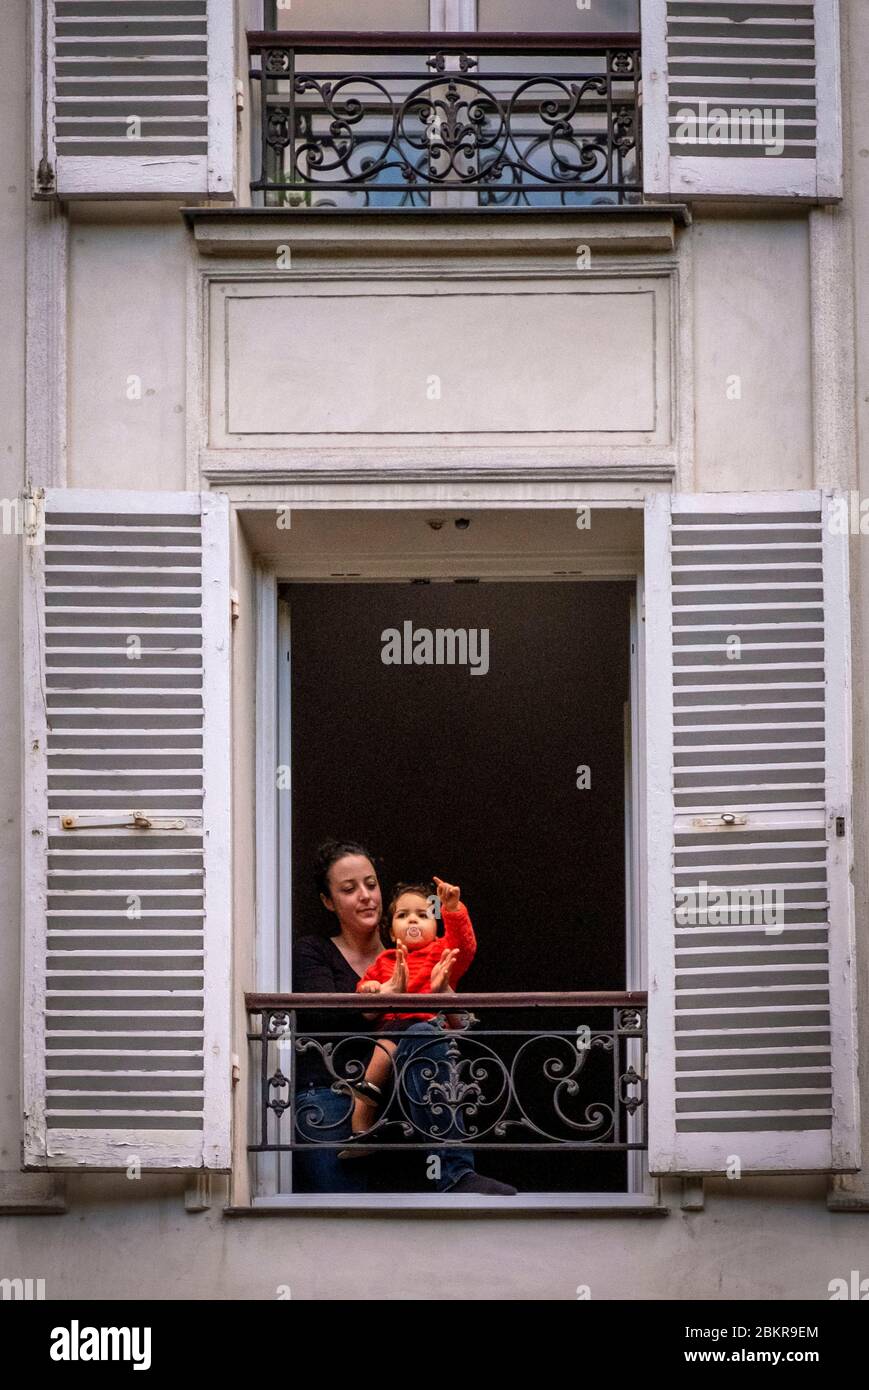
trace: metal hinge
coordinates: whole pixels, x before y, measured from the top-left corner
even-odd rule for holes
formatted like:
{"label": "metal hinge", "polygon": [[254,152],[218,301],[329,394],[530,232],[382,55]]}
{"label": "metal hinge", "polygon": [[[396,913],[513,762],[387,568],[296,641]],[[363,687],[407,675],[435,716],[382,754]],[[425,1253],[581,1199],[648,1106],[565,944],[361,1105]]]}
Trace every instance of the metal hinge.
{"label": "metal hinge", "polygon": [[43,488],[34,489],[28,486],[21,495],[22,501],[22,513],[21,530],[26,543],[30,545],[40,545],[44,543],[45,533],[45,493]]}
{"label": "metal hinge", "polygon": [[236,79],[235,90],[236,109],[239,113],[243,111],[245,107],[245,90],[243,81],[240,79]]}
{"label": "metal hinge", "polygon": [[233,624],[238,620],[240,613],[240,604],[238,591],[235,589],[230,589],[230,603],[231,621]]}
{"label": "metal hinge", "polygon": [[47,157],[43,156],[39,162],[35,176],[37,192],[47,194],[55,192],[55,175],[53,167]]}

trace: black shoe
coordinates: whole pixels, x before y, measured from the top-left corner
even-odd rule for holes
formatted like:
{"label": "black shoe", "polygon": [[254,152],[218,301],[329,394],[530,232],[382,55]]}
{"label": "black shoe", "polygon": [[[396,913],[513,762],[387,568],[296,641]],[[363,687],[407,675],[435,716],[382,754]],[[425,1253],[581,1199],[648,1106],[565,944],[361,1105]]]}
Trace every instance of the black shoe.
{"label": "black shoe", "polygon": [[468,1172],[446,1191],[451,1194],[469,1194],[503,1196],[517,1196],[517,1188],[481,1175],[475,1172]]}
{"label": "black shoe", "polygon": [[382,1099],[382,1089],[376,1085],[365,1080],[361,1080],[357,1082],[350,1082],[350,1088],[356,1096],[360,1097],[374,1103],[379,1104]]}
{"label": "black shoe", "polygon": [[346,1160],[366,1158],[372,1157],[376,1151],[364,1145],[363,1140],[371,1131],[364,1131],[350,1135],[348,1141],[353,1146],[337,1151],[338,1160]]}

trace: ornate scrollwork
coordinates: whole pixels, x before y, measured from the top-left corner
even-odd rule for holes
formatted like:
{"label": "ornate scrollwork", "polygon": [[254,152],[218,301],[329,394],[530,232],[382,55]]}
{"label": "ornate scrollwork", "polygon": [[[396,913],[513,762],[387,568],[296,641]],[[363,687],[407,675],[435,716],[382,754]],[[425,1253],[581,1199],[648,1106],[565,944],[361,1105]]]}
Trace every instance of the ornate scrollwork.
{"label": "ornate scrollwork", "polygon": [[[444,52],[421,58],[431,74],[419,80],[403,72],[393,77],[379,73],[294,73],[288,50],[271,48],[263,53],[263,77],[274,80],[275,90],[267,93],[264,143],[273,160],[262,187],[303,193],[310,204],[342,197],[369,206],[426,204],[438,188],[475,191],[481,204],[515,205],[555,201],[564,204],[586,201],[622,201],[638,194],[641,187],[637,145],[638,54],[632,49],[610,50],[599,58],[601,70],[574,74],[479,72],[479,59],[460,52],[451,67]],[[289,77],[293,100],[285,93]]]}
{"label": "ornate scrollwork", "polygon": [[[637,1008],[615,1008],[610,1028],[587,1027],[546,1031],[481,1029],[477,1036],[466,1028],[452,1030],[435,1025],[395,1036],[392,1048],[366,1034],[317,1034],[292,1030],[288,1039],[289,1016],[272,1012],[264,1028],[264,1040],[275,1045],[281,1061],[264,1080],[263,1103],[278,1124],[292,1108],[292,1131],[275,1147],[293,1148],[300,1144],[334,1144],[336,1131],[344,1132],[354,1104],[354,1087],[365,1078],[372,1047],[382,1048],[389,1061],[389,1082],[383,1088],[383,1101],[365,1143],[388,1143],[397,1139],[437,1144],[508,1142],[513,1148],[532,1147],[541,1142],[579,1148],[626,1147],[626,1121],[645,1106],[645,1082],[624,1051],[638,1045],[622,1037],[644,1039],[644,1014]],[[301,1092],[293,1099],[294,1059],[304,1056],[315,1058],[333,1093],[343,1099],[338,1120],[331,1104],[327,1114],[316,1092]]]}

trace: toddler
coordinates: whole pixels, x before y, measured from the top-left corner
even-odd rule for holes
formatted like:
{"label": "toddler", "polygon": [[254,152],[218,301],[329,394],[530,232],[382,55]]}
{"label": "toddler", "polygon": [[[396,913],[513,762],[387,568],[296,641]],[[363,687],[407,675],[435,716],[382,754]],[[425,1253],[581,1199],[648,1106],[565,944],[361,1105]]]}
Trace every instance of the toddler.
{"label": "toddler", "polygon": [[[476,939],[467,909],[461,901],[459,887],[434,878],[444,930],[444,939],[437,940],[437,921],[430,905],[430,884],[398,884],[387,910],[386,932],[396,947],[383,951],[358,982],[357,992],[374,995],[386,990],[400,962],[407,971],[407,984],[404,993],[437,993],[452,990],[451,977],[456,983],[470,966],[476,952]],[[392,1037],[382,1037],[377,1041],[363,1080],[353,1087],[356,1097],[351,1126],[353,1137],[364,1134],[371,1126],[390,1072],[397,1043]],[[429,1021],[435,1016],[430,1013],[385,1013],[381,1020],[393,1035],[420,1021]],[[363,1153],[359,1148],[346,1151],[347,1156]]]}

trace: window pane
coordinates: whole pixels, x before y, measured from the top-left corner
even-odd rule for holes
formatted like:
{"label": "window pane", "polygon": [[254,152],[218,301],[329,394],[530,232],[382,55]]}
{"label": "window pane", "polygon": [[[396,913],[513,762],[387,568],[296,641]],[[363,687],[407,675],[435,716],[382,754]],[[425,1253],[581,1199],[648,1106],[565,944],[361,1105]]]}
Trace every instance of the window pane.
{"label": "window pane", "polygon": [[429,30],[429,0],[350,0],[293,0],[289,9],[279,9],[279,0],[276,0],[276,29],[283,30],[420,31]]}
{"label": "window pane", "polygon": [[[407,55],[356,51],[351,47],[348,51],[295,53],[292,64],[298,79],[294,94],[295,139],[269,151],[269,176],[292,185],[310,185],[298,193],[288,187],[277,200],[314,206],[383,206],[426,205],[427,194],[408,192],[408,169],[427,173],[429,144],[416,128],[407,137],[397,129],[402,105],[412,91],[433,77],[424,52]],[[301,31],[371,34],[380,31],[429,32],[429,0],[293,0],[289,8],[274,7],[275,29],[290,34]],[[286,124],[290,106],[290,82],[274,78],[268,82],[268,99],[279,127]],[[364,192],[351,193],[340,185],[354,180],[366,186]]]}
{"label": "window pane", "polygon": [[478,0],[478,27],[481,31],[502,32],[602,32],[635,31],[639,29],[639,0],[590,0],[589,8],[579,8],[576,0],[537,0],[534,4],[527,0]]}

